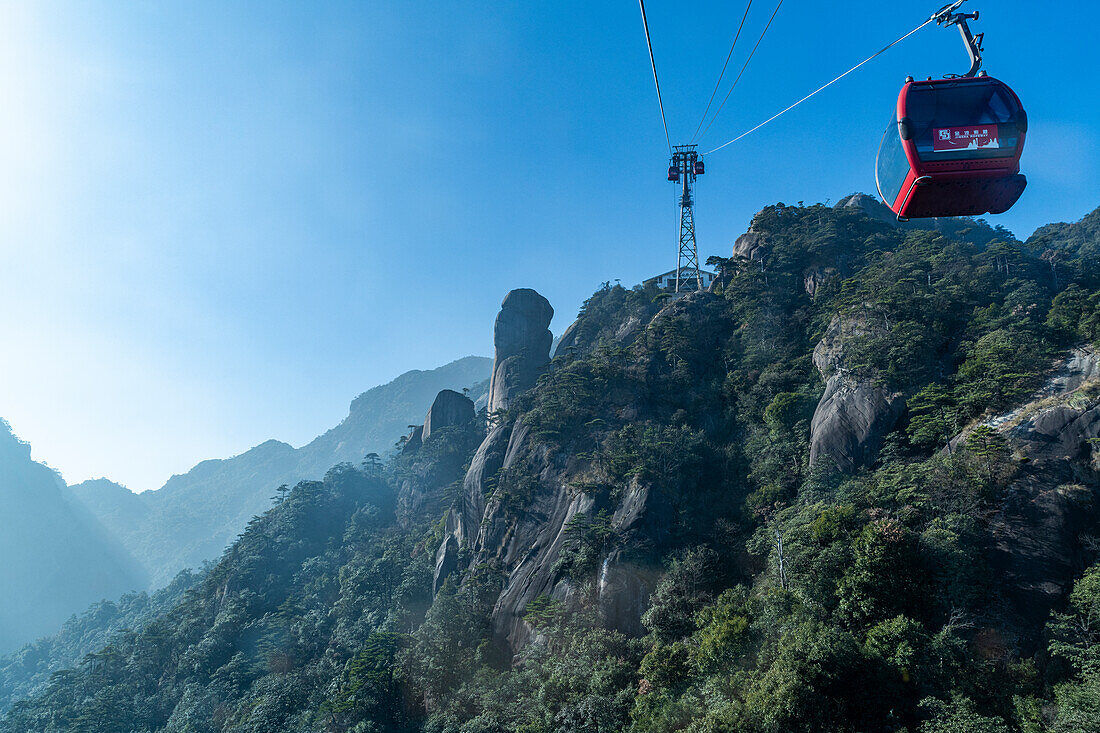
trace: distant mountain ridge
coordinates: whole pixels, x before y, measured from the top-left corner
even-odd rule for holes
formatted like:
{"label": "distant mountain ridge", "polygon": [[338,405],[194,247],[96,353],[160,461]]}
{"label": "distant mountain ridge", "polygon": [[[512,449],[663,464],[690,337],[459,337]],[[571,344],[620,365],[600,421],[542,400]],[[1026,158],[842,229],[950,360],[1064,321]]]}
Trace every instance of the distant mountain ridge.
{"label": "distant mountain ridge", "polygon": [[92,515],[74,498],[57,473],[48,467],[30,459],[31,446],[14,436],[7,422],[0,420],[0,517],[4,518],[0,538],[0,654],[55,629],[73,612],[106,597],[114,597],[143,586],[146,580],[139,566]]}
{"label": "distant mountain ridge", "polygon": [[255,515],[267,509],[278,486],[306,479],[320,479],[331,466],[344,462],[359,464],[368,453],[387,453],[410,423],[420,423],[439,390],[468,388],[474,400],[487,391],[492,359],[469,356],[432,370],[413,370],[359,395],[351,403],[347,418],[300,449],[278,440],[268,440],[234,457],[202,461],[185,474],[172,476],[161,489],[136,494],[104,478],[72,485],[72,492],[145,567],[153,589],[166,585],[180,570],[214,560]]}

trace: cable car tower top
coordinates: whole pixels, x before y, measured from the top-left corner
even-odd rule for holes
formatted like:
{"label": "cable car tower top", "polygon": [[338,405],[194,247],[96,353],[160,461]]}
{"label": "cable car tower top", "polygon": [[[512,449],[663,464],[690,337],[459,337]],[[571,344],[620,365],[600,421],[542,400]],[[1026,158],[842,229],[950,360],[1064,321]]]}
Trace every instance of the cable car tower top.
{"label": "cable car tower top", "polygon": [[696,145],[673,146],[667,180],[681,184],[680,209],[680,230],[676,277],[675,291],[679,292],[691,289],[702,290],[702,280],[700,274],[693,211],[693,190],[696,177],[705,173],[704,164],[698,154]]}

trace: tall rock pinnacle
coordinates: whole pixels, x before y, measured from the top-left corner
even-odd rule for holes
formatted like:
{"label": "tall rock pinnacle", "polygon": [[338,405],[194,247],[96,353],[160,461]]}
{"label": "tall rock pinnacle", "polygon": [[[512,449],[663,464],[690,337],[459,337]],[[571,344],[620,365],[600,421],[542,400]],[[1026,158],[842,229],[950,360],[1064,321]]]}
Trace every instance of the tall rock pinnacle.
{"label": "tall rock pinnacle", "polygon": [[488,409],[490,413],[507,407],[515,397],[534,385],[540,369],[549,362],[549,353],[553,338],[548,328],[554,312],[548,300],[534,290],[522,288],[510,291],[505,297],[495,323],[494,334],[495,355],[489,394]]}

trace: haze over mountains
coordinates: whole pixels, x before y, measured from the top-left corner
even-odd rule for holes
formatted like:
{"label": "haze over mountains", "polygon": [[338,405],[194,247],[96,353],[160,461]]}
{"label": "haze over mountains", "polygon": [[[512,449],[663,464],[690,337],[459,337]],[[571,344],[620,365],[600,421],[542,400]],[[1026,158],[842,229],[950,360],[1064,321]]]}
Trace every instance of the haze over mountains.
{"label": "haze over mountains", "polygon": [[339,424],[300,449],[271,439],[235,457],[202,461],[186,474],[174,476],[160,489],[137,494],[107,479],[96,479],[68,487],[55,471],[30,459],[30,446],[14,436],[6,423],[0,422],[0,515],[11,518],[0,537],[0,653],[54,630],[69,616],[102,599],[115,599],[127,591],[164,587],[179,571],[216,559],[253,516],[268,509],[279,485],[322,477],[330,467],[343,462],[359,465],[368,453],[387,454],[410,423],[419,423],[439,390],[468,388],[475,399],[486,393],[492,360],[472,355],[433,370],[412,370],[353,399],[347,417]]}
{"label": "haze over mountains", "polygon": [[0,537],[0,652],[5,652],[34,637],[55,631],[69,615],[104,597],[114,597],[145,584],[146,578],[142,570],[100,524],[73,496],[55,471],[30,459],[31,447],[15,436],[6,422],[0,420],[0,516],[5,517]]}
{"label": "haze over mountains", "polygon": [[333,466],[344,461],[358,465],[368,453],[387,453],[410,423],[419,422],[441,388],[470,389],[475,398],[487,390],[487,381],[493,362],[489,358],[470,356],[429,371],[412,370],[353,399],[347,417],[338,425],[299,449],[278,440],[269,440],[235,457],[203,461],[185,474],[171,477],[162,488],[138,494],[105,479],[84,482],[72,487],[73,492],[144,567],[151,588],[160,588],[183,568],[200,566],[206,560],[216,559],[253,516],[269,508],[280,484],[292,485],[303,479],[319,479]]}

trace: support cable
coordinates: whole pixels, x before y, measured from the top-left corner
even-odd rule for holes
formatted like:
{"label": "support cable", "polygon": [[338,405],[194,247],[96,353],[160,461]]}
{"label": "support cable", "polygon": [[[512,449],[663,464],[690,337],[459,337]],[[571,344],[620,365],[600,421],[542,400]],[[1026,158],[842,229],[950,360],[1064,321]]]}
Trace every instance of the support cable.
{"label": "support cable", "polygon": [[718,109],[707,125],[702,134],[705,135],[719,115],[749,64],[783,3],[783,0],[779,0],[765,27],[741,69],[737,77],[730,88]]}
{"label": "support cable", "polygon": [[639,0],[639,4],[641,12],[643,23],[653,74],[666,140],[670,155],[672,150],[663,103],[658,78],[645,9],[644,4],[644,0]]}
{"label": "support cable", "polygon": [[709,151],[708,155],[722,149],[731,144],[738,141],[791,110],[877,57],[881,55],[894,46],[905,40],[936,20],[936,16],[933,16],[920,25],[853,67],[768,119],[749,130],[721,145]]}
{"label": "support cable", "polygon": [[698,135],[703,123],[706,119],[722,80],[726,69],[731,58],[746,20],[753,0],[749,0],[734,39],[713,91],[697,128],[691,140],[694,142]]}

